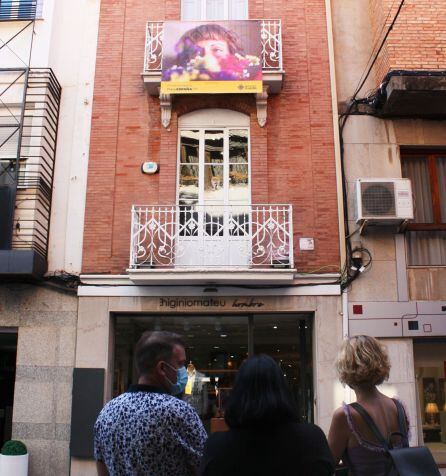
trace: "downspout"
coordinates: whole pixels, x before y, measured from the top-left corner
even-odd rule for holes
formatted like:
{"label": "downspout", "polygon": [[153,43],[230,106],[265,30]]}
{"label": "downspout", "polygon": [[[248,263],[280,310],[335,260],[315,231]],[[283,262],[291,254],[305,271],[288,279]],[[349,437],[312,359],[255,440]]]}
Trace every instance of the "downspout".
{"label": "downspout", "polygon": [[[334,145],[335,159],[338,211],[338,219],[340,246],[340,257],[341,267],[346,261],[345,227],[344,218],[343,188],[341,166],[341,153],[339,132],[338,119],[339,115],[338,110],[337,98],[336,77],[332,17],[331,0],[325,0],[327,31],[327,37],[329,61],[331,95],[332,103],[332,113],[334,140]],[[342,293],[342,333],[343,337],[348,336],[348,297],[347,293]]]}

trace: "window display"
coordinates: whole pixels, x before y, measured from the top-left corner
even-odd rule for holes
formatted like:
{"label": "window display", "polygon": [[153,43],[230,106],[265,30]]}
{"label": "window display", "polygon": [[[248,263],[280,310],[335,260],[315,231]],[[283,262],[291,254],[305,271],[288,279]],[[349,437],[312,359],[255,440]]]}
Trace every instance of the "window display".
{"label": "window display", "polygon": [[239,315],[191,316],[183,315],[117,316],[115,323],[115,351],[113,397],[124,392],[130,384],[136,382],[137,377],[133,364],[133,352],[136,341],[143,332],[149,330],[163,330],[182,334],[186,340],[187,368],[188,381],[181,398],[191,404],[200,416],[208,432],[225,430],[224,412],[239,368],[244,359],[255,353],[264,353],[273,357],[280,365],[288,381],[301,417],[310,421],[313,419],[313,409],[311,357],[311,316],[287,315]]}
{"label": "window display", "polygon": [[414,348],[415,374],[417,386],[419,408],[418,408],[422,426],[419,435],[421,442],[428,446],[432,453],[437,464],[446,464],[446,339],[433,339],[428,341],[426,340],[414,341]]}

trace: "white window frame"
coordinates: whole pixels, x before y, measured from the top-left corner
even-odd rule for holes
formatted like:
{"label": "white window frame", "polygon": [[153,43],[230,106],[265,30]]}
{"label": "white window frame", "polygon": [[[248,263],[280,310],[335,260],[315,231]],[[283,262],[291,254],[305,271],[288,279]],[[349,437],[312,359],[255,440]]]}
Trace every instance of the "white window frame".
{"label": "white window frame", "polygon": [[200,136],[199,167],[199,194],[198,205],[203,205],[204,189],[204,167],[205,163],[203,159],[204,155],[204,134],[205,130],[222,130],[224,135],[224,159],[223,163],[224,183],[225,196],[223,205],[229,205],[229,187],[227,183],[229,179],[229,130],[242,129],[248,131],[248,172],[249,194],[249,205],[252,201],[251,164],[251,134],[249,121],[249,117],[241,113],[228,110],[210,109],[208,110],[201,110],[190,113],[180,118],[179,122],[177,142],[176,204],[179,204],[179,185],[181,170],[181,131],[194,129],[199,131]]}
{"label": "white window frame", "polygon": [[[245,13],[244,18],[234,19],[229,18],[229,0],[223,0],[223,14],[222,18],[213,20],[247,20],[249,17],[248,4],[248,0],[245,0]],[[199,4],[200,18],[193,19],[199,21],[204,21],[208,20],[207,15],[206,6],[207,0],[194,0]],[[181,19],[184,20],[184,16],[183,15],[185,12],[184,0],[182,0],[181,7]]]}

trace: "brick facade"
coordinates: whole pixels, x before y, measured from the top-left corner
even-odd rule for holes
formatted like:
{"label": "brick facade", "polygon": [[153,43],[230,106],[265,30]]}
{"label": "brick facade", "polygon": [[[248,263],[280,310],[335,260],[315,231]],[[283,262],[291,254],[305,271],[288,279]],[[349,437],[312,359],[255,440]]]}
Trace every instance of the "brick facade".
{"label": "brick facade", "polygon": [[[376,64],[375,75],[378,84],[390,70],[446,70],[446,3],[442,0],[406,0],[396,23],[389,36]],[[379,45],[397,11],[400,1],[386,0],[370,0],[369,8],[374,36],[373,45]]]}
{"label": "brick facade", "polygon": [[[254,99],[251,95],[175,97],[170,127],[166,129],[161,126],[159,100],[148,95],[141,78],[143,64],[146,20],[180,19],[180,1],[147,2],[140,0],[102,0],[94,98],[85,226],[83,273],[124,273],[128,266],[130,236],[131,204],[174,204],[176,191],[177,123],[179,115],[201,108],[222,107],[248,113],[251,119],[252,202],[291,203],[294,208],[294,226],[295,240],[302,236],[315,238],[315,251],[295,252],[296,267],[302,271],[333,265],[332,271],[339,267],[339,247],[337,201],[328,54],[324,0],[252,0],[249,5],[250,18],[282,18],[284,67],[286,74],[283,92],[268,99],[268,122],[265,128],[258,126]],[[152,176],[143,175],[139,167],[147,159],[160,163],[160,173]]]}

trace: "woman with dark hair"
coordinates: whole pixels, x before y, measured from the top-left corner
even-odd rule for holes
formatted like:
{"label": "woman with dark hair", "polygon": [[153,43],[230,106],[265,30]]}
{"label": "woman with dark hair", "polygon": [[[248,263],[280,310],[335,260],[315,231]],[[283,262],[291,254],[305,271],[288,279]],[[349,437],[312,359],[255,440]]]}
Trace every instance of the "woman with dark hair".
{"label": "woman with dark hair", "polygon": [[229,432],[218,432],[211,435],[206,444],[200,472],[202,476],[326,476],[333,474],[334,466],[325,436],[320,428],[311,424],[299,423],[291,395],[281,369],[273,359],[264,354],[247,359],[241,366],[234,385],[225,414],[225,419],[229,428]]}

